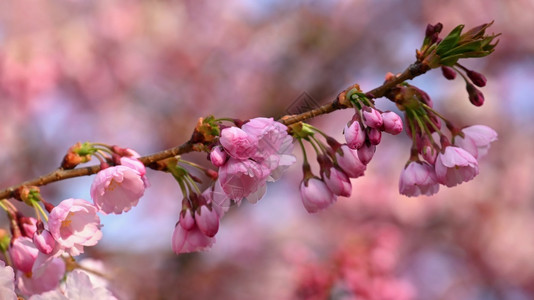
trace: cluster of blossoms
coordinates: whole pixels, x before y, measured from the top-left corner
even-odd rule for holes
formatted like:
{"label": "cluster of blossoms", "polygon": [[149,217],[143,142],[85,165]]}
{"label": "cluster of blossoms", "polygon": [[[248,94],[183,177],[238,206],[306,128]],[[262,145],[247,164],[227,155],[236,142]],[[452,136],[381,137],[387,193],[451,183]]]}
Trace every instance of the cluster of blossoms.
{"label": "cluster of blossoms", "polygon": [[219,137],[213,140],[209,158],[212,164],[219,168],[217,180],[207,189],[202,194],[197,191],[189,173],[179,166],[170,166],[170,171],[181,185],[184,196],[180,218],[174,230],[172,241],[172,248],[176,254],[198,251],[211,246],[215,241],[215,235],[218,231],[220,219],[229,208],[232,201],[239,205],[244,198],[253,203],[261,199],[266,191],[266,182],[278,180],[285,169],[295,162],[295,157],[291,154],[293,147],[293,139],[287,132],[287,127],[271,118],[256,118],[243,122],[236,121],[240,126],[225,127],[219,123],[214,126],[222,128]]}
{"label": "cluster of blossoms", "polygon": [[[93,203],[80,199],[69,198],[55,206],[44,200],[36,187],[23,187],[18,193],[17,198],[36,209],[36,218],[23,216],[15,207],[4,202],[5,208],[11,220],[12,237],[3,236],[2,250],[9,258],[16,273],[16,289],[21,294],[27,296],[53,291],[54,294],[68,296],[69,289],[59,290],[59,283],[68,269],[66,260],[84,253],[84,247],[96,245],[102,237],[100,218],[97,214],[120,214],[128,211],[137,204],[149,183],[145,175],[145,166],[136,158],[140,157],[135,151],[114,146],[105,148],[113,155],[104,155],[102,149],[94,144],[76,144],[65,157],[63,167],[72,167],[85,160],[80,158],[95,154],[101,161],[101,171],[97,173],[90,190]],[[87,275],[69,275],[67,277],[67,286],[71,286],[75,289],[76,283],[70,283],[69,278],[77,278],[87,286],[91,282],[82,277]],[[110,293],[101,292],[109,296],[100,299],[115,299]],[[63,299],[51,296],[37,299]]]}

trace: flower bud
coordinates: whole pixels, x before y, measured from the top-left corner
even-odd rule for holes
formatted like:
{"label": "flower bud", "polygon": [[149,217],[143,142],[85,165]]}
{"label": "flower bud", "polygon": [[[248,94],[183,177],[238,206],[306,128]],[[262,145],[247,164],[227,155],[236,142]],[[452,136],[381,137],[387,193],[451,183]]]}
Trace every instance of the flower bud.
{"label": "flower bud", "polygon": [[312,177],[312,178],[302,181],[300,188],[300,192],[302,199],[303,204],[305,208],[309,213],[313,213],[317,212],[326,208],[335,202],[336,197],[323,181],[316,177]]}
{"label": "flower bud", "polygon": [[383,125],[382,127],[384,131],[390,134],[396,135],[402,132],[403,128],[403,125],[401,117],[395,113],[390,111],[385,111],[387,112],[382,113]]}
{"label": "flower bud", "polygon": [[227,159],[227,155],[225,151],[219,146],[217,146],[213,148],[210,154],[210,160],[214,166],[219,167],[221,167],[225,163]]}
{"label": "flower bud", "polygon": [[180,214],[180,218],[179,222],[181,227],[185,230],[190,230],[194,227],[195,223],[195,220],[190,209],[186,209]]}
{"label": "flower bud", "polygon": [[352,188],[351,183],[347,175],[342,171],[332,166],[329,170],[329,174],[323,173],[323,179],[328,188],[336,195],[340,196],[349,197],[351,193]]}
{"label": "flower bud", "polygon": [[366,165],[361,162],[359,158],[356,150],[352,150],[346,145],[342,145],[335,155],[338,166],[351,178],[355,178],[359,177],[363,175],[366,168]]}
{"label": "flower bud", "polygon": [[456,73],[454,69],[450,67],[446,66],[441,66],[441,70],[444,77],[449,80],[453,80],[455,79],[457,74]]}
{"label": "flower bud", "polygon": [[469,95],[469,99],[472,104],[478,107],[482,106],[484,102],[484,97],[481,91],[476,88],[473,84],[469,84],[469,82],[466,86],[466,89]]}
{"label": "flower bud", "polygon": [[362,108],[362,113],[365,125],[366,125],[373,128],[379,128],[382,126],[383,122],[380,112],[373,108],[367,107]]}
{"label": "flower bud", "polygon": [[361,162],[366,165],[370,162],[376,150],[376,146],[371,144],[367,144],[367,142],[362,148],[358,149],[357,154],[358,152],[358,156]]}
{"label": "flower bud", "polygon": [[479,87],[483,87],[486,85],[486,81],[487,81],[484,75],[480,73],[471,70],[467,70],[466,73],[469,78],[473,83],[475,85]]}
{"label": "flower bud", "polygon": [[211,211],[206,205],[202,205],[195,213],[195,220],[198,227],[200,231],[209,237],[213,237],[218,232],[219,226],[219,217],[215,210],[211,209]]}
{"label": "flower bud", "polygon": [[55,244],[55,240],[51,234],[48,230],[44,230],[40,233],[36,232],[33,237],[33,242],[39,251],[40,251],[45,254],[49,254],[54,250]]}
{"label": "flower bud", "polygon": [[380,143],[381,139],[381,131],[375,128],[368,128],[367,135],[369,142],[373,145],[377,145]]}
{"label": "flower bud", "polygon": [[352,149],[357,149],[361,147],[365,141],[365,133],[359,121],[355,121],[349,126],[345,125],[344,134],[345,138],[348,146]]}

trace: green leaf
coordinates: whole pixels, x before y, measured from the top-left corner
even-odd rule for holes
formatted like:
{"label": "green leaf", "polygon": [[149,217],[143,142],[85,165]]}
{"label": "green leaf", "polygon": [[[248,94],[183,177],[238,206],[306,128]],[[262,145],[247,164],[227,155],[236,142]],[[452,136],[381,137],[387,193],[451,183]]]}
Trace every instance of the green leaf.
{"label": "green leaf", "polygon": [[459,46],[452,49],[440,56],[444,57],[459,54],[467,52],[480,51],[482,48],[482,41],[478,40],[477,40]]}
{"label": "green leaf", "polygon": [[464,26],[465,25],[459,25],[451,31],[439,44],[436,50],[436,53],[441,56],[444,53],[455,47],[458,42],[460,38],[461,31],[463,30]]}

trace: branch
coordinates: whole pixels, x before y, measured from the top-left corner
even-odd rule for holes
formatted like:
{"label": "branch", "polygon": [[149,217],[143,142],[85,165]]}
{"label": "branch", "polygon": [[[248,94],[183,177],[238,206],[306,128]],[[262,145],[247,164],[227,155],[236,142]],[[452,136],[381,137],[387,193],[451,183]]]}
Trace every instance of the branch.
{"label": "branch", "polygon": [[[0,199],[5,199],[13,197],[18,189],[24,186],[42,186],[54,182],[76,177],[86,176],[95,174],[101,170],[99,164],[81,168],[65,170],[61,168],[55,170],[47,174],[31,180],[26,181],[20,184],[12,186],[0,191]],[[366,94],[373,98],[379,98],[383,96],[392,88],[398,84],[423,74],[430,69],[427,66],[419,62],[415,62],[408,67],[405,71],[395,78],[368,92]],[[297,115],[284,116],[279,121],[285,125],[289,125],[338,110],[347,108],[345,105],[339,104],[337,97],[332,103],[324,105],[318,108],[307,111]],[[189,152],[195,151],[195,145],[191,141],[187,141],[182,145],[139,158],[142,163],[149,167],[155,162]]]}

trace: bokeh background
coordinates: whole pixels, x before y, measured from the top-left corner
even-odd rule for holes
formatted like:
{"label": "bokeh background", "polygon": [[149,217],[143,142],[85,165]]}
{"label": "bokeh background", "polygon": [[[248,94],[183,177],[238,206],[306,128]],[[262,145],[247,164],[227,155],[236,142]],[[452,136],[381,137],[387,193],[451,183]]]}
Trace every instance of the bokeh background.
{"label": "bokeh background", "polygon": [[[409,140],[405,135],[385,136],[365,176],[353,181],[353,197],[339,199],[331,209],[309,216],[300,202],[298,186],[301,179],[300,160],[281,181],[269,185],[266,197],[256,205],[244,204],[225,215],[215,246],[207,252],[176,256],[169,247],[172,230],[178,218],[181,199],[178,185],[168,175],[147,171],[152,184],[137,208],[124,215],[102,217],[104,238],[97,246],[87,250],[87,256],[103,261],[117,297],[124,299],[534,299],[534,136],[532,124],[534,84],[534,0],[441,0],[431,1],[369,0],[297,1],[269,0],[187,1],[37,1],[0,1],[0,184],[3,188],[46,173],[57,167],[67,149],[77,141],[94,141],[130,147],[144,155],[180,144],[189,138],[198,117],[210,115],[245,119],[260,116],[282,117],[304,91],[319,104],[329,101],[350,84],[359,83],[365,91],[380,85],[386,72],[400,72],[414,60],[415,49],[420,46],[427,23],[443,22],[445,34],[461,22],[469,27],[496,20],[490,31],[503,32],[497,50],[489,57],[464,63],[488,77],[485,106],[477,108],[469,104],[462,80],[446,81],[437,70],[412,81],[431,95],[437,108],[459,126],[486,124],[498,131],[499,140],[480,164],[481,174],[473,181],[451,189],[443,188],[437,196],[409,198],[398,195],[398,176],[409,155]],[[88,199],[92,176],[55,183],[41,189],[46,198],[54,204],[72,196]],[[313,119],[313,124],[341,140],[343,124],[352,116],[349,110]],[[376,101],[381,109],[396,109],[386,99]],[[207,165],[206,156],[192,154],[186,157]]]}

